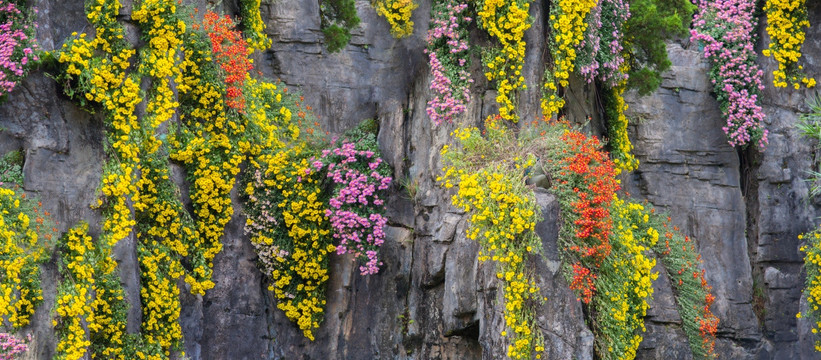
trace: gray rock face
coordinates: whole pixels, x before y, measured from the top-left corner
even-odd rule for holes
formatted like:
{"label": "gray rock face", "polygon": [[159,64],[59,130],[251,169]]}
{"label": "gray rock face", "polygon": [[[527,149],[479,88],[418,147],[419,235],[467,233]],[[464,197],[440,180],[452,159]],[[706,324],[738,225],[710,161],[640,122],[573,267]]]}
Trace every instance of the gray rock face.
{"label": "gray rock face", "polygon": [[[187,357],[196,359],[503,359],[507,343],[499,334],[504,327],[499,286],[492,263],[477,263],[477,244],[465,238],[466,214],[450,205],[451,194],[434,183],[441,170],[439,148],[453,142],[449,136],[456,124],[433,127],[425,112],[430,77],[423,51],[431,1],[421,1],[413,16],[415,33],[402,41],[390,37],[387,23],[363,0],[356,1],[362,25],[355,30],[351,44],[337,54],[327,54],[319,28],[319,0],[265,2],[261,9],[274,47],[256,58],[258,70],[302,91],[327,129],[338,134],[366,117],[380,120],[379,144],[397,179],[389,197],[387,239],[380,253],[385,263],[379,274],[363,277],[351,257],[332,257],[325,320],[312,343],[277,308],[255,264],[255,254],[243,231],[244,218],[237,209],[226,230],[223,250],[214,261],[215,288],[201,297],[188,294],[182,282],[182,323]],[[625,176],[621,184],[634,197],[647,200],[670,213],[676,225],[697,240],[717,300],[713,310],[721,319],[717,349],[720,359],[814,359],[811,325],[794,317],[806,304],[800,293],[804,278],[797,234],[812,229],[821,201],[808,198],[807,170],[814,166],[813,148],[793,128],[809,92],[767,88],[762,96],[771,142],[766,152],[740,151],[727,146],[718,105],[711,94],[707,64],[693,45],[670,44],[669,52],[673,65],[659,90],[646,98],[628,94],[631,139],[641,164],[637,172]],[[44,209],[52,213],[63,231],[81,220],[90,221],[95,237],[99,231],[100,215],[88,207],[95,199],[103,156],[102,121],[69,103],[51,79],[35,72],[0,107],[0,153],[25,149],[25,190],[44,199]],[[543,243],[543,257],[529,260],[545,298],[536,321],[545,334],[547,359],[593,359],[593,336],[585,324],[581,306],[561,275],[556,239],[558,232],[558,204],[552,194],[539,190],[536,194],[545,218],[536,226]],[[692,359],[668,279],[662,274],[654,285],[655,297],[647,316],[647,331],[637,353],[640,359]],[[546,1],[531,3],[532,28],[525,35],[528,46],[523,73],[529,88],[520,94],[519,112],[524,122],[539,117],[539,84],[544,65]],[[83,0],[58,2],[38,1],[39,38],[44,49],[56,49],[73,31],[84,32]],[[44,302],[27,330],[36,336],[30,359],[51,359],[56,341],[49,320],[56,289],[56,266],[53,261],[43,268]],[[598,135],[604,132],[594,87],[574,78],[568,91],[567,119],[580,124],[591,118],[587,130]],[[133,307],[129,317],[129,332],[139,327],[139,276],[133,244],[123,243],[115,251],[127,295]],[[476,75],[472,99],[459,122],[475,125],[496,111],[495,93],[484,78]],[[808,73],[821,78],[821,27],[814,25],[808,33],[804,51]],[[811,24],[821,23],[821,3],[809,3]],[[768,76],[776,64],[769,58],[759,60]],[[238,10],[234,1],[218,4],[231,12]],[[473,42],[486,44],[487,38],[474,31]],[[473,73],[481,74],[478,56],[474,56]],[[123,15],[130,11],[132,2],[124,2]],[[136,30],[130,27],[132,41],[139,42]],[[178,170],[174,176],[187,192]]]}

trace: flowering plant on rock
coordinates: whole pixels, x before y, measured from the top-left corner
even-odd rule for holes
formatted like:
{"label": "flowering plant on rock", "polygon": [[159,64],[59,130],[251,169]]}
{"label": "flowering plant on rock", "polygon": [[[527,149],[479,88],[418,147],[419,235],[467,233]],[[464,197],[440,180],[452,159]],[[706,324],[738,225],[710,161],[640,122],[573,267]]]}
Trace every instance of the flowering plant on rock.
{"label": "flowering plant on rock", "polygon": [[468,36],[467,25],[472,19],[465,15],[467,8],[467,3],[455,0],[436,1],[433,6],[430,27],[427,37],[428,46],[425,52],[428,56],[430,69],[432,77],[430,88],[434,93],[433,98],[428,101],[426,110],[428,115],[434,123],[438,125],[445,121],[450,122],[458,115],[464,112],[467,104],[470,100],[470,86],[473,82],[469,72]]}
{"label": "flowering plant on rock", "polygon": [[383,229],[388,219],[384,216],[385,202],[385,193],[392,181],[390,167],[381,159],[374,133],[353,131],[334,145],[332,149],[323,150],[321,156],[313,162],[314,171],[325,171],[327,179],[334,185],[325,215],[329,219],[336,245],[337,254],[353,253],[361,262],[360,271],[362,275],[376,274],[381,263],[378,258],[378,250],[386,238]]}
{"label": "flowering plant on rock", "polygon": [[703,0],[698,3],[698,12],[694,19],[691,40],[703,46],[704,55],[712,65],[710,76],[717,98],[727,124],[722,128],[728,137],[728,141],[731,146],[744,146],[748,144],[755,144],[762,149],[766,146],[768,133],[763,124],[765,115],[758,101],[759,92],[764,89],[761,79],[763,73],[755,62],[754,37],[757,20],[755,16],[755,0],[723,0],[713,1]]}
{"label": "flowering plant on rock", "polygon": [[17,1],[4,0],[0,2],[0,97],[10,93],[15,87],[27,74],[30,63],[39,59],[36,53],[38,49],[35,37],[36,25],[28,12],[19,5]]}

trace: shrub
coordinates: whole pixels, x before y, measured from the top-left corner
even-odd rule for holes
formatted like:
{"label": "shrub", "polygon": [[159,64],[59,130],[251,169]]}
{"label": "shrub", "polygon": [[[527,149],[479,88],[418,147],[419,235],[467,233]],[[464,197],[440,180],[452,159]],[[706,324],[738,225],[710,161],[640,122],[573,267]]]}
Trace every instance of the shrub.
{"label": "shrub", "polygon": [[354,0],[320,0],[321,24],[321,28],[325,38],[326,46],[329,52],[338,52],[348,44],[351,36],[350,31],[354,28],[359,25],[360,19],[357,14]]}

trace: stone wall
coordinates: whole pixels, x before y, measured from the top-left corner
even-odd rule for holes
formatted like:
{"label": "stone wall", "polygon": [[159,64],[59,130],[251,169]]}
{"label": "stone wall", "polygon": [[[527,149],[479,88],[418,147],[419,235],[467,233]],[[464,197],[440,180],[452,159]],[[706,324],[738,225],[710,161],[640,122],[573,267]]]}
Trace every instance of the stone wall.
{"label": "stone wall", "polygon": [[[421,0],[413,18],[417,28],[412,36],[397,41],[365,0],[356,1],[363,24],[355,30],[351,45],[334,55],[323,49],[317,0],[263,2],[262,12],[274,47],[256,58],[257,70],[303,92],[327,130],[338,133],[369,117],[380,120],[379,144],[398,181],[389,198],[387,240],[382,249],[385,267],[378,275],[362,277],[349,257],[333,257],[327,293],[326,319],[312,343],[277,309],[255,264],[255,253],[243,231],[244,217],[237,210],[226,230],[223,252],[215,258],[214,288],[204,296],[183,295],[182,317],[186,354],[192,359],[502,359],[507,344],[499,334],[503,325],[498,286],[491,264],[476,262],[477,245],[464,237],[465,215],[450,205],[450,196],[433,181],[441,168],[438,150],[450,141],[453,123],[434,128],[425,113],[429,78],[423,49],[431,2]],[[818,199],[809,199],[805,171],[814,164],[814,145],[799,137],[793,126],[809,92],[766,89],[762,99],[770,132],[770,147],[764,152],[734,150],[725,142],[719,108],[711,93],[707,65],[695,47],[683,41],[669,44],[672,66],[659,90],[645,98],[628,93],[631,139],[641,166],[622,180],[624,190],[669,212],[675,224],[697,240],[717,302],[713,310],[721,319],[717,349],[721,359],[815,359],[807,324],[797,320],[803,278],[797,235],[812,228],[819,209]],[[34,72],[0,108],[0,152],[25,149],[25,190],[43,199],[45,209],[53,213],[62,231],[84,219],[99,233],[100,214],[88,207],[95,198],[103,155],[102,120],[74,106],[48,77]],[[543,241],[545,258],[531,262],[547,301],[540,310],[538,322],[547,337],[548,359],[592,359],[593,338],[584,321],[581,307],[561,275],[556,247],[558,206],[551,194],[541,192],[536,194],[545,216],[536,228]],[[648,331],[639,351],[639,359],[685,359],[691,357],[668,279],[662,275],[655,284],[655,296],[647,320]],[[533,27],[525,34],[528,47],[524,72],[529,88],[520,95],[522,120],[535,119],[538,114],[539,82],[545,60],[545,0],[532,3]],[[72,32],[86,29],[82,0],[39,1],[39,37],[45,49],[57,48]],[[54,259],[44,269],[45,304],[37,312],[30,328],[36,338],[31,359],[51,359],[56,342],[49,320],[55,293],[56,264]],[[568,118],[579,123],[591,116],[590,131],[602,132],[594,87],[576,81],[570,89]],[[133,243],[125,242],[115,249],[123,281],[132,304],[129,331],[136,331],[139,323],[138,277]],[[474,60],[474,97],[461,121],[475,124],[495,111],[494,93],[482,77],[477,56]],[[812,26],[804,52],[810,75],[821,76],[821,26]],[[821,23],[821,4],[811,3],[811,23]],[[474,30],[471,40],[480,44],[489,40]],[[760,60],[766,73],[775,66],[771,59]],[[230,12],[237,8],[235,2],[221,5]]]}

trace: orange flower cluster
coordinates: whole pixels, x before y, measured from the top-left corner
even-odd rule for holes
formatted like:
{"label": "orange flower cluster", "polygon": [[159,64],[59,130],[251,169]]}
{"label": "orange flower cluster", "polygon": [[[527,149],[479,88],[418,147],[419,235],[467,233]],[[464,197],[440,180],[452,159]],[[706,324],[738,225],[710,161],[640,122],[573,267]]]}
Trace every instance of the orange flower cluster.
{"label": "orange flower cluster", "polygon": [[579,292],[584,303],[590,303],[595,292],[594,284],[595,274],[603,259],[609,255],[611,250],[610,237],[613,224],[610,214],[611,204],[619,187],[616,177],[616,168],[606,152],[600,151],[601,143],[594,137],[590,137],[578,131],[567,130],[561,137],[564,147],[558,158],[548,159],[548,164],[556,178],[556,188],[564,205],[563,212],[568,218],[565,223],[571,223],[576,226],[563,228],[564,239],[573,259],[573,278],[571,282],[571,288]]}
{"label": "orange flower cluster", "polygon": [[204,16],[203,25],[211,41],[212,51],[217,62],[225,73],[226,93],[226,104],[241,113],[245,112],[245,99],[242,90],[246,76],[253,69],[252,60],[247,58],[248,53],[247,44],[239,31],[235,30],[235,25],[229,16],[221,16],[209,10]]}
{"label": "orange flower cluster", "polygon": [[[705,278],[705,271],[700,269],[701,257],[697,252],[694,241],[688,237],[681,235],[678,228],[672,225],[672,232],[668,223],[672,220],[668,217],[666,222],[662,224],[665,230],[664,241],[660,241],[655,249],[665,267],[675,290],[682,299],[677,299],[679,306],[679,312],[683,320],[683,327],[688,336],[693,353],[699,358],[711,359],[717,357],[714,351],[717,328],[719,320],[710,309],[715,300],[715,296],[710,293],[711,289]],[[694,339],[700,338],[700,342]]]}

